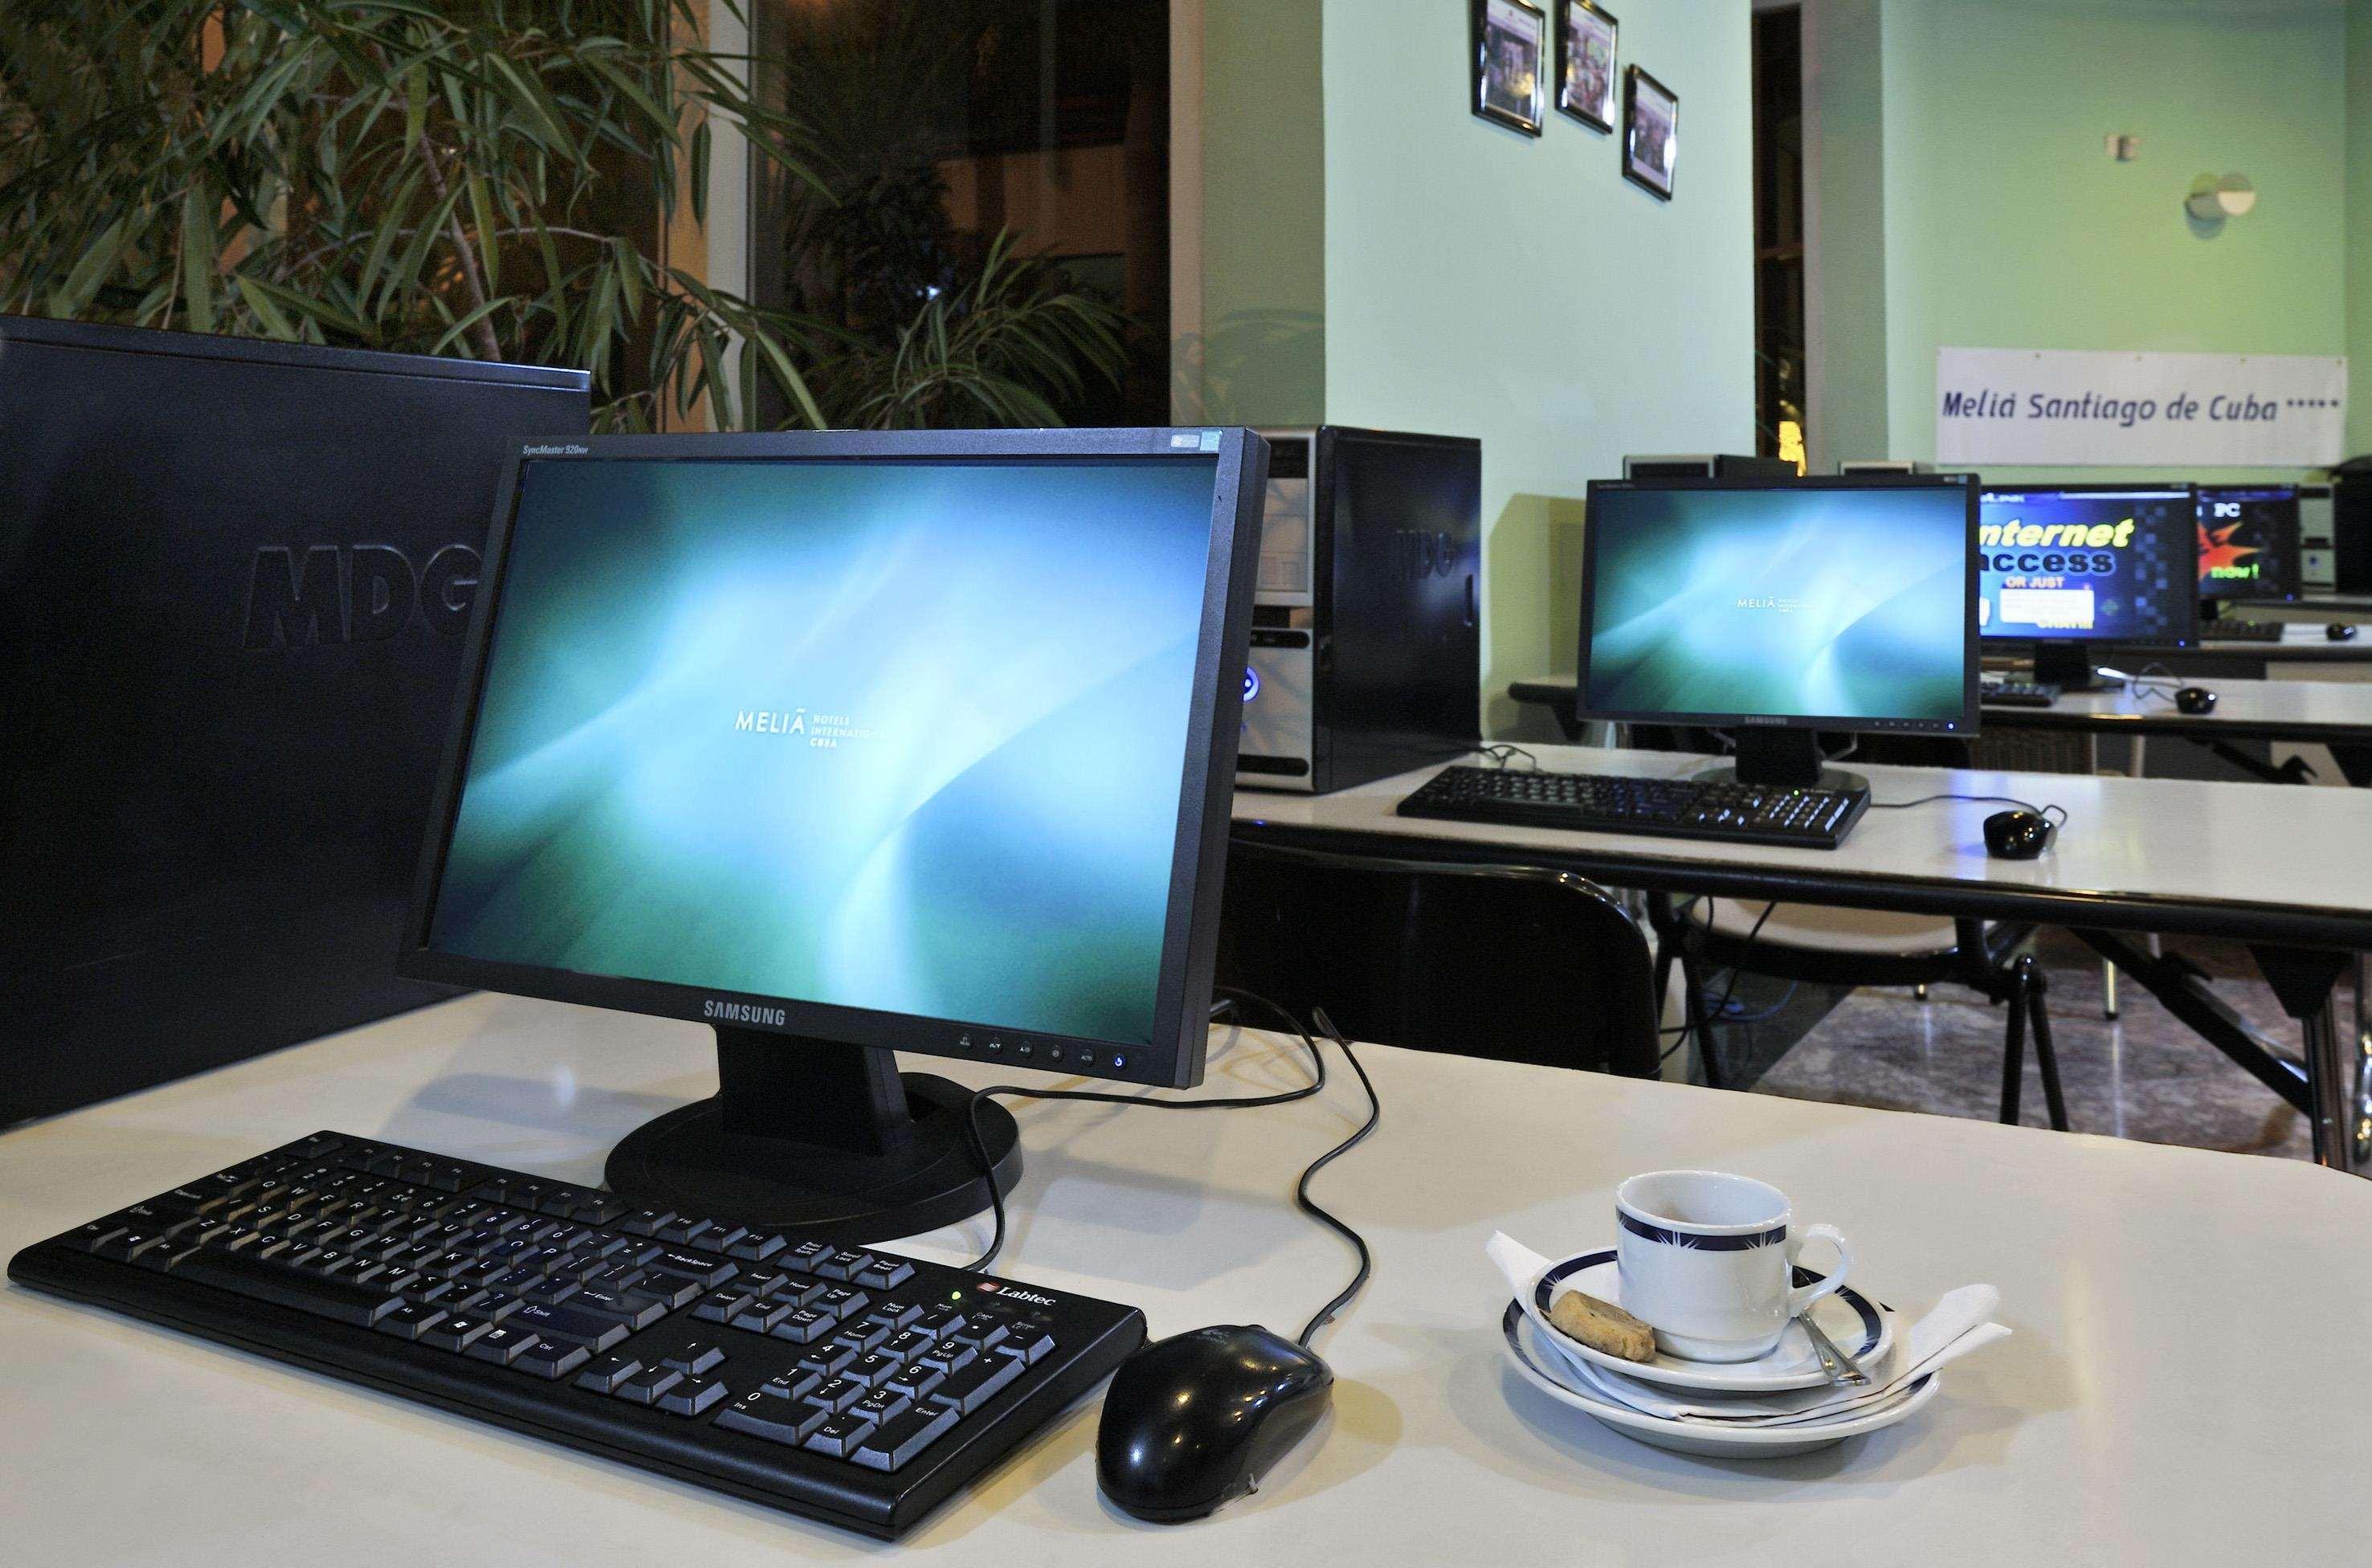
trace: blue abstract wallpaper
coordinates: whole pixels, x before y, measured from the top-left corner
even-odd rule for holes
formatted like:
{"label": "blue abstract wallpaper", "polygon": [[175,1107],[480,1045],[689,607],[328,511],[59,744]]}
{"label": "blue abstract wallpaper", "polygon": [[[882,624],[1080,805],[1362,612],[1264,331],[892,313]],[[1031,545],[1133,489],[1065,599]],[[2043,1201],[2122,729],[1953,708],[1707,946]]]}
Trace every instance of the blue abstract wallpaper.
{"label": "blue abstract wallpaper", "polygon": [[473,742],[430,934],[435,949],[492,960],[1142,1044],[1151,1040],[1209,546],[1215,459],[1192,457],[1043,461],[587,461],[530,464],[525,469]]}
{"label": "blue abstract wallpaper", "polygon": [[1964,493],[1955,489],[1600,492],[1587,519],[1596,557],[1596,611],[1585,658],[1585,703],[1591,711],[1951,721],[1962,714],[1970,575],[1975,569]]}

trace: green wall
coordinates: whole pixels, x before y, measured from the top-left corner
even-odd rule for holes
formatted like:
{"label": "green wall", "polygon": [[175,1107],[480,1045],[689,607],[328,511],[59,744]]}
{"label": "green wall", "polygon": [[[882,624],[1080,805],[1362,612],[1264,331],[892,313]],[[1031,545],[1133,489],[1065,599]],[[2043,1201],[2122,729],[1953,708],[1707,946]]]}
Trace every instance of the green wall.
{"label": "green wall", "polygon": [[[1820,281],[1825,343],[1850,355],[1878,337],[1886,362],[1883,421],[1892,458],[1933,457],[1936,351],[1941,346],[2318,354],[2347,352],[2347,39],[2343,0],[1879,0],[1878,82],[1869,81],[1869,5],[1824,0],[1815,7],[1821,87],[1821,246],[1866,255],[1875,229],[1882,250],[1881,308],[1874,308],[1866,273],[1826,260]],[[2261,192],[2256,211],[2213,232],[2193,226],[2180,203],[2197,173],[2244,171]],[[1859,443],[1879,415],[1866,381],[1830,376],[1821,413]],[[1831,157],[1862,169],[1871,93],[1883,128],[1883,180],[1874,199],[1854,200]],[[2140,135],[2139,158],[2118,164],[2102,147],[2110,131]],[[2005,480],[2101,470],[2003,471]]]}
{"label": "green wall", "polygon": [[1805,135],[1808,152],[1817,139],[1820,156],[1808,168],[1805,221],[1809,248],[1807,290],[1815,354],[1808,451],[1813,471],[1832,471],[1840,460],[1883,459],[1892,455],[1889,432],[1884,203],[1886,156],[1879,0],[1813,0],[1807,9]]}
{"label": "green wall", "polygon": [[1619,64],[1641,64],[1681,98],[1676,199],[1668,204],[1621,179],[1615,139],[1554,113],[1540,139],[1504,130],[1468,112],[1467,6],[1457,0],[1324,0],[1324,413],[1331,422],[1481,436],[1484,453],[1484,726],[1490,734],[1517,734],[1528,721],[1503,695],[1508,680],[1572,666],[1576,653],[1580,501],[1589,479],[1617,476],[1626,451],[1753,450],[1750,46],[1748,0],[1676,0],[1610,6],[1622,18]]}
{"label": "green wall", "polygon": [[2348,450],[2351,455],[2372,454],[2372,0],[2350,0],[2346,27],[2347,170],[2346,220],[2348,350],[2351,361],[2351,389]]}
{"label": "green wall", "polygon": [[1176,344],[1182,408],[1200,408],[1196,420],[1274,425],[1319,423],[1325,405],[1325,124],[1320,87],[1321,0],[1203,0],[1203,324],[1202,333]]}

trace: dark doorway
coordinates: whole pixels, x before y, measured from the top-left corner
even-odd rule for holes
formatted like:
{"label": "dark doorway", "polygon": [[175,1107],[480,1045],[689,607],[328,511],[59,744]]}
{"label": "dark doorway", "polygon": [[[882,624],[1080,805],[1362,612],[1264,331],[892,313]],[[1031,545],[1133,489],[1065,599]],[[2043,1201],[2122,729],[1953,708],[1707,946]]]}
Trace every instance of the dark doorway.
{"label": "dark doorway", "polygon": [[1759,452],[1804,461],[1807,438],[1802,47],[1801,8],[1758,9],[1752,22],[1754,245],[1755,249],[1756,400]]}

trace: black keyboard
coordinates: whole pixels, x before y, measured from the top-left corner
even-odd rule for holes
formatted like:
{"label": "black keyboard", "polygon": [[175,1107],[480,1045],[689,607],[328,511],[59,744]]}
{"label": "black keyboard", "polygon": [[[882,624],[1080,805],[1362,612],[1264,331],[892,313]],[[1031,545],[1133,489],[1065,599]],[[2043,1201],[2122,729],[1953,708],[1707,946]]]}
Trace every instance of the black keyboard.
{"label": "black keyboard", "polygon": [[718,1218],[636,1210],[604,1191],[327,1132],[199,1179],[16,1254],[11,1279],[865,1534],[894,1539],[1095,1386],[1145,1339],[1138,1309],[864,1249],[791,1241]]}
{"label": "black keyboard", "polygon": [[2279,621],[2234,620],[2218,618],[2202,627],[2203,639],[2213,642],[2278,643],[2283,641],[2286,623]]}
{"label": "black keyboard", "polygon": [[2037,708],[2049,708],[2054,704],[2062,693],[2062,687],[2052,683],[2001,681],[1985,683],[1980,688],[1982,704],[1989,705]]}
{"label": "black keyboard", "polygon": [[1868,806],[1867,790],[1787,789],[1723,783],[1455,766],[1447,769],[1399,804],[1399,814],[1409,817],[1719,840],[1735,842],[1834,849]]}

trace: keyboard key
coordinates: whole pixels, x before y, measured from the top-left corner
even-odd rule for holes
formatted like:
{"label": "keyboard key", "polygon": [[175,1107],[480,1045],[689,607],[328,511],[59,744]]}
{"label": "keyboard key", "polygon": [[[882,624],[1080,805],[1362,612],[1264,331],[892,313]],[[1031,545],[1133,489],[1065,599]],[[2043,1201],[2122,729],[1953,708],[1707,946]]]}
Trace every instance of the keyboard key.
{"label": "keyboard key", "polygon": [[884,1383],[901,1367],[901,1363],[896,1358],[877,1352],[861,1355],[840,1375],[870,1388]]}
{"label": "keyboard key", "polygon": [[918,1331],[937,1339],[961,1330],[967,1320],[963,1312],[948,1307],[938,1307],[924,1313],[910,1324],[901,1326],[911,1326]]}
{"label": "keyboard key", "polygon": [[720,1221],[689,1239],[690,1244],[697,1249],[713,1253],[725,1253],[733,1243],[747,1237],[750,1234],[746,1227]]}
{"label": "keyboard key", "polygon": [[852,1457],[856,1463],[879,1470],[895,1470],[904,1466],[957,1423],[957,1411],[945,1406],[925,1405],[913,1408],[885,1423],[860,1443]]}
{"label": "keyboard key", "polygon": [[925,1353],[934,1346],[930,1337],[908,1330],[892,1335],[878,1347],[879,1353],[902,1362]]}
{"label": "keyboard key", "polygon": [[870,1255],[860,1250],[840,1249],[814,1261],[812,1272],[828,1280],[848,1281],[854,1278],[856,1272],[873,1262]]}
{"label": "keyboard key", "polygon": [[591,1354],[584,1346],[544,1340],[529,1347],[510,1364],[513,1369],[549,1379],[560,1379],[588,1363]]}
{"label": "keyboard key", "polygon": [[663,1241],[683,1244],[706,1232],[714,1223],[704,1218],[691,1216],[677,1216],[658,1226],[654,1234]]}
{"label": "keyboard key", "polygon": [[801,1368],[770,1378],[758,1391],[771,1396],[796,1400],[802,1399],[822,1383],[822,1376],[814,1370]]}
{"label": "keyboard key", "polygon": [[890,1377],[883,1387],[900,1392],[912,1400],[924,1398],[935,1390],[946,1380],[948,1369],[928,1359],[911,1363]]}
{"label": "keyboard key", "polygon": [[576,1386],[595,1393],[607,1394],[613,1393],[620,1384],[643,1370],[643,1364],[631,1353],[611,1353],[593,1359],[576,1379]]}
{"label": "keyboard key", "polygon": [[85,1251],[94,1250],[103,1243],[122,1235],[126,1227],[110,1221],[94,1221],[78,1227],[63,1238],[65,1244]]}
{"label": "keyboard key", "polygon": [[983,1353],[976,1345],[958,1336],[950,1336],[936,1344],[932,1350],[917,1359],[917,1364],[934,1366],[945,1373],[958,1371],[974,1363]]}
{"label": "keyboard key", "polygon": [[830,1285],[808,1304],[819,1310],[838,1318],[854,1317],[870,1305],[870,1297],[866,1293],[842,1285]]}
{"label": "keyboard key", "polygon": [[728,1256],[746,1261],[758,1261],[769,1259],[786,1246],[785,1238],[778,1235],[750,1233],[737,1240],[727,1248]]}
{"label": "keyboard key", "polygon": [[794,1308],[769,1301],[759,1300],[750,1303],[736,1313],[730,1320],[734,1327],[756,1333],[767,1333],[789,1315]]}
{"label": "keyboard key", "polygon": [[885,1387],[872,1389],[849,1408],[852,1413],[862,1415],[878,1423],[889,1421],[907,1409],[913,1402],[911,1396]]}
{"label": "keyboard key", "polygon": [[899,1298],[885,1297],[873,1304],[866,1316],[881,1322],[893,1330],[904,1330],[918,1325],[925,1315],[923,1308],[916,1304]]}
{"label": "keyboard key", "polygon": [[666,1316],[668,1308],[657,1301],[634,1293],[621,1292],[587,1286],[578,1289],[571,1301],[571,1305],[619,1318],[631,1330],[647,1328]]}
{"label": "keyboard key", "polygon": [[799,1366],[804,1369],[812,1369],[826,1376],[832,1376],[855,1360],[859,1353],[853,1347],[831,1342],[811,1347],[800,1357]]}
{"label": "keyboard key", "polygon": [[987,1355],[968,1367],[954,1372],[928,1396],[931,1400],[960,1410],[967,1415],[980,1409],[1020,1376],[1025,1365],[1022,1358],[1015,1355]]}
{"label": "keyboard key", "polygon": [[831,1417],[831,1412],[813,1405],[751,1393],[745,1396],[716,1415],[715,1426],[787,1446],[798,1446]]}
{"label": "keyboard key", "polygon": [[904,1283],[913,1277],[914,1268],[901,1260],[876,1258],[869,1266],[855,1271],[851,1277],[857,1283],[875,1288],[887,1289]]}
{"label": "keyboard key", "polygon": [[367,1285],[320,1276],[271,1259],[205,1249],[184,1259],[173,1272],[175,1277],[215,1286],[241,1295],[357,1326],[370,1326],[404,1305],[400,1295]]}
{"label": "keyboard key", "polygon": [[1025,1325],[1017,1330],[1013,1337],[997,1349],[1015,1351],[1025,1354],[1029,1365],[1037,1365],[1055,1349],[1055,1342],[1051,1333],[1033,1325]]}
{"label": "keyboard key", "polygon": [[710,1293],[699,1300],[692,1309],[694,1317],[712,1322],[727,1323],[750,1304],[751,1297],[728,1287]]}
{"label": "keyboard key", "polygon": [[683,1379],[683,1375],[674,1369],[662,1366],[649,1366],[622,1380],[613,1390],[615,1396],[633,1403],[646,1405],[654,1404],[659,1396]]}
{"label": "keyboard key", "polygon": [[502,1365],[509,1365],[525,1351],[539,1342],[535,1334],[523,1330],[498,1324],[468,1347],[466,1353],[471,1357]]}
{"label": "keyboard key", "polygon": [[662,1226],[672,1222],[676,1216],[672,1211],[642,1209],[634,1211],[617,1221],[618,1228],[634,1235],[644,1237],[655,1237]]}
{"label": "keyboard key", "polygon": [[494,1326],[491,1320],[472,1313],[448,1314],[421,1336],[421,1342],[447,1351],[465,1351]]}
{"label": "keyboard key", "polygon": [[680,1416],[696,1416],[724,1401],[727,1394],[726,1387],[715,1378],[689,1375],[661,1395],[658,1401],[660,1408]]}
{"label": "keyboard key", "polygon": [[408,1341],[419,1340],[431,1328],[444,1319],[446,1315],[441,1309],[428,1306],[407,1303],[379,1318],[372,1326],[379,1331]]}
{"label": "keyboard key", "polygon": [[799,1272],[812,1273],[816,1263],[833,1255],[835,1249],[826,1243],[816,1241],[807,1241],[792,1245],[772,1260],[778,1265]]}
{"label": "keyboard key", "polygon": [[800,1344],[811,1343],[830,1332],[834,1325],[832,1318],[810,1308],[796,1308],[769,1330],[772,1336]]}
{"label": "keyboard key", "polygon": [[808,1402],[830,1411],[838,1412],[854,1405],[869,1391],[865,1386],[843,1377],[835,1376],[825,1379],[802,1398]]}
{"label": "keyboard key", "polygon": [[843,1324],[842,1336],[856,1343],[861,1351],[871,1351],[888,1341],[891,1336],[891,1330],[885,1325],[869,1318]]}
{"label": "keyboard key", "polygon": [[768,1299],[793,1308],[808,1306],[829,1287],[822,1282],[809,1277],[793,1276],[767,1293]]}
{"label": "keyboard key", "polygon": [[510,1319],[510,1327],[532,1330],[548,1339],[563,1340],[584,1345],[592,1352],[607,1351],[624,1340],[630,1331],[626,1324],[606,1314],[570,1306],[546,1307],[530,1301],[522,1305]]}
{"label": "keyboard key", "polygon": [[650,1297],[670,1309],[686,1305],[701,1296],[703,1287],[697,1283],[675,1274],[648,1272],[632,1286],[634,1292]]}
{"label": "keyboard key", "polygon": [[728,1260],[714,1257],[678,1246],[662,1249],[658,1255],[646,1260],[643,1267],[684,1276],[698,1285],[712,1288],[738,1276],[739,1267]]}
{"label": "keyboard key", "polygon": [[695,1340],[675,1351],[663,1353],[659,1357],[661,1364],[689,1374],[705,1374],[725,1361],[725,1353],[713,1342]]}
{"label": "keyboard key", "polygon": [[849,1411],[829,1416],[806,1440],[803,1446],[807,1450],[829,1457],[843,1458],[852,1456],[874,1429],[874,1423]]}

